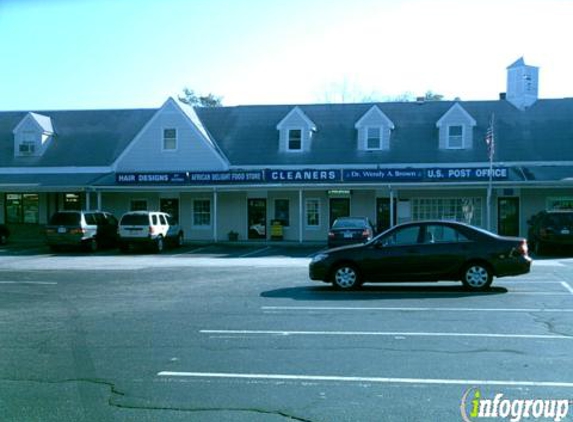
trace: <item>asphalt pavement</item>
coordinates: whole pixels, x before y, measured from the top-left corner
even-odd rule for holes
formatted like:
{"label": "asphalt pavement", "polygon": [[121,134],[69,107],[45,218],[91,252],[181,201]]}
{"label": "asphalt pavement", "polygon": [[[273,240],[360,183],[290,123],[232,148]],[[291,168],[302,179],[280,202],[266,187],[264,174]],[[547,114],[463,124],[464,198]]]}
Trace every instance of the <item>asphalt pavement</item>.
{"label": "asphalt pavement", "polygon": [[[498,398],[499,414],[505,411],[504,403],[530,400],[530,415],[520,420],[556,420],[552,418],[533,418],[536,400],[573,400],[573,259],[564,257],[536,260],[529,275],[495,280],[491,292],[469,293],[455,283],[368,285],[356,292],[340,292],[308,279],[307,264],[320,247],[298,248],[262,245],[235,247],[198,244],[160,254],[122,254],[107,250],[91,255],[73,251],[54,255],[45,249],[0,250],[0,421],[329,421],[454,421],[471,420],[510,420],[512,416],[493,418],[470,416],[477,390],[483,400]],[[563,420],[573,420],[572,409]]]}

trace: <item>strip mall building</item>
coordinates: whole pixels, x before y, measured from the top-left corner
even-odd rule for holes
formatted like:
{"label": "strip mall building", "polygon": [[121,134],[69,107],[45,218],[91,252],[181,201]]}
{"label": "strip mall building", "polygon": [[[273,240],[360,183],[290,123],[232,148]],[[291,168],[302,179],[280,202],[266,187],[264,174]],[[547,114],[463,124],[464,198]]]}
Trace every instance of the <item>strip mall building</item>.
{"label": "strip mall building", "polygon": [[[271,221],[281,222],[283,239],[294,242],[325,241],[330,223],[338,216],[367,216],[380,230],[400,222],[432,218],[460,220],[504,234],[527,235],[527,219],[540,210],[573,208],[573,99],[538,100],[538,69],[519,60],[507,68],[507,92],[494,101],[426,101],[390,103],[247,106],[192,109],[170,98],[158,109],[0,112],[0,218],[17,234],[41,229],[54,211],[64,209],[104,209],[118,216],[130,210],[167,210],[182,223],[187,241],[224,241],[232,231],[238,233],[239,240],[271,238]],[[485,139],[493,117],[495,142],[492,168]]]}

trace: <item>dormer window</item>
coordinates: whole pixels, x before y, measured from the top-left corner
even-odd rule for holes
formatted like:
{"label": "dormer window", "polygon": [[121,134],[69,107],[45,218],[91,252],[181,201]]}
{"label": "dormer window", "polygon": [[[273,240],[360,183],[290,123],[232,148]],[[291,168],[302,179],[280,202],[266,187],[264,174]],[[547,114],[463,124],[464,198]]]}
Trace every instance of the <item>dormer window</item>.
{"label": "dormer window", "polygon": [[317,130],[315,123],[304,113],[300,107],[295,107],[276,125],[279,132],[279,151],[284,152],[310,152],[313,135]]}
{"label": "dormer window", "polygon": [[177,148],[177,130],[173,128],[163,129],[163,150],[168,151],[176,150]]}
{"label": "dormer window", "polygon": [[448,125],[448,130],[447,149],[460,149],[464,147],[463,140],[463,126],[459,125]]}
{"label": "dormer window", "polygon": [[288,150],[291,151],[298,151],[302,150],[302,130],[300,129],[289,129],[288,132]]}
{"label": "dormer window", "polygon": [[14,157],[41,156],[49,146],[54,135],[53,125],[50,117],[41,115],[36,113],[28,113],[13,130],[14,138]]}
{"label": "dormer window", "polygon": [[438,121],[436,125],[439,131],[439,149],[444,150],[461,150],[473,148],[473,129],[476,125],[476,121],[459,103],[455,103]]}
{"label": "dormer window", "polygon": [[394,128],[394,124],[377,106],[373,106],[361,117],[355,125],[358,137],[357,141],[359,150],[368,151],[388,150],[390,147],[390,140],[391,132]]}

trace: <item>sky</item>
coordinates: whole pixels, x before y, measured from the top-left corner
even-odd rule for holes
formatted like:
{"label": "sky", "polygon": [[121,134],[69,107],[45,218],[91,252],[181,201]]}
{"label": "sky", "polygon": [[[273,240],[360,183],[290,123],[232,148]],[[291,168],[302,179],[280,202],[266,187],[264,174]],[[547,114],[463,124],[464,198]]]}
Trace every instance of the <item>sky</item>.
{"label": "sky", "polygon": [[571,52],[573,4],[570,0],[0,0],[0,111],[14,110],[29,111],[76,109],[157,108],[170,97],[176,98],[186,86],[201,95],[212,93],[221,97],[224,105],[275,104],[295,104],[360,101],[364,98],[391,100],[406,94],[415,97],[430,91],[443,95],[445,99],[494,100],[506,89],[506,67],[523,56],[527,64],[540,67],[539,97],[544,98],[573,97],[573,56]]}

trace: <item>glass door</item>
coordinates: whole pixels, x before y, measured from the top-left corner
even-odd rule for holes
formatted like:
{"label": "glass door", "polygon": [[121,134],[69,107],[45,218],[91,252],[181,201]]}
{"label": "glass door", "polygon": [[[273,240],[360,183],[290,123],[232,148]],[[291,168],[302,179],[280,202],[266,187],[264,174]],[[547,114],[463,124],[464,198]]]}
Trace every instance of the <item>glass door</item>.
{"label": "glass door", "polygon": [[266,199],[248,199],[248,239],[266,239]]}
{"label": "glass door", "polygon": [[509,236],[519,236],[519,197],[502,197],[498,199],[498,234]]}
{"label": "glass door", "polygon": [[350,216],[350,198],[330,198],[330,228],[335,220],[340,217],[346,217]]}

